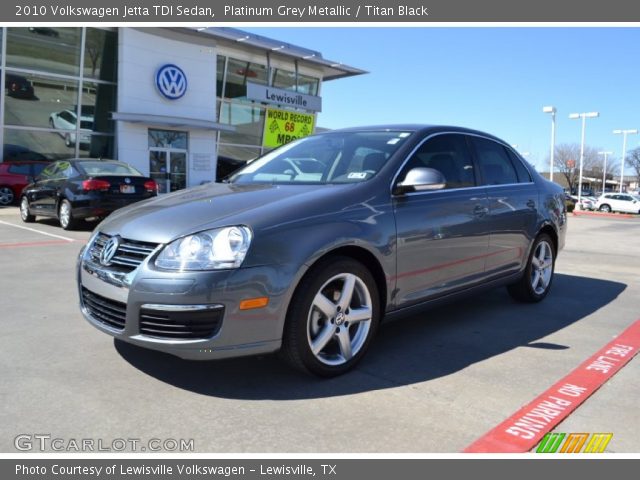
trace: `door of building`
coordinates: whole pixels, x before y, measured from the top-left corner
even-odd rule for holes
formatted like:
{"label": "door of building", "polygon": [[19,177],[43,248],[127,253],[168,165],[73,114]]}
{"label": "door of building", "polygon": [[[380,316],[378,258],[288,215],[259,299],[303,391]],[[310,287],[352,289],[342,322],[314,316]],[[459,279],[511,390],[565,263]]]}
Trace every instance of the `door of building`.
{"label": "door of building", "polygon": [[158,183],[158,193],[167,193],[186,188],[187,184],[187,132],[165,130],[149,129],[149,168],[150,176]]}

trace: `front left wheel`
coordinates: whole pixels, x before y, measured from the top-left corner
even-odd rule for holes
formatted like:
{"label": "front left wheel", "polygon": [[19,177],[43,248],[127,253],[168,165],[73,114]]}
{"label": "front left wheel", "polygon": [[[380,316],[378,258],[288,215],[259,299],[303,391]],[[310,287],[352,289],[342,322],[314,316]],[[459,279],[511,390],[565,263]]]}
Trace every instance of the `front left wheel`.
{"label": "front left wheel", "polygon": [[314,268],[305,276],[294,294],[287,316],[283,340],[282,354],[288,362],[298,369],[323,377],[332,377],[345,373],[354,367],[364,355],[377,329],[381,316],[379,295],[377,285],[370,271],[362,264],[348,257],[335,257]]}
{"label": "front left wheel", "polygon": [[30,223],[34,222],[36,217],[30,214],[29,206],[29,202],[26,196],[22,196],[20,204],[20,214],[22,221],[26,223]]}

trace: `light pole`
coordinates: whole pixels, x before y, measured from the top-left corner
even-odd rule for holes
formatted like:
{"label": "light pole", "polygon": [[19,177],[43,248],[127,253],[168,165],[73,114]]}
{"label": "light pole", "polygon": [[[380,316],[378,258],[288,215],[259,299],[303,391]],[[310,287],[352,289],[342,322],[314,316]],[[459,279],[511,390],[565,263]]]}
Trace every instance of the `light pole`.
{"label": "light pole", "polygon": [[581,205],[582,184],[583,172],[584,151],[585,135],[585,126],[587,118],[595,118],[599,117],[599,112],[587,112],[585,113],[573,113],[569,115],[569,119],[582,119],[581,144],[580,156],[579,165],[579,174],[578,197],[578,205]]}
{"label": "light pole", "polygon": [[639,130],[635,129],[629,129],[625,130],[614,130],[613,133],[616,134],[623,134],[623,148],[621,166],[620,183],[620,187],[619,192],[621,193],[623,192],[624,172],[624,166],[626,158],[626,143],[628,134],[637,134]]}
{"label": "light pole", "polygon": [[557,109],[553,106],[544,106],[543,109],[543,113],[550,113],[552,118],[551,137],[550,163],[549,181],[553,181],[554,158],[555,144],[555,135],[556,123],[555,119]]}
{"label": "light pole", "polygon": [[602,181],[602,194],[606,193],[605,192],[606,182],[606,174],[607,160],[608,156],[613,154],[613,152],[611,151],[601,151],[597,153],[604,156],[603,176]]}

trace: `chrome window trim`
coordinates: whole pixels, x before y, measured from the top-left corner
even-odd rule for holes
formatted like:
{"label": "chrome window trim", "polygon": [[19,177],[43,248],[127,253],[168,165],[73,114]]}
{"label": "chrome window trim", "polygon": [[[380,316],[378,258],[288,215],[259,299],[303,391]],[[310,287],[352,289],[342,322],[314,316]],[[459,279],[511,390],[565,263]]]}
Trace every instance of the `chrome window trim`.
{"label": "chrome window trim", "polygon": [[452,189],[446,189],[415,192],[410,192],[400,195],[394,195],[393,191],[398,177],[408,162],[422,145],[429,140],[437,136],[444,135],[452,135],[450,134],[471,136],[492,141],[504,147],[509,149],[519,158],[521,157],[508,145],[501,141],[482,135],[472,133],[453,131],[440,131],[427,136],[409,153],[400,166],[393,177],[390,187],[390,193],[393,198],[397,197],[410,196],[418,194],[431,194],[439,192],[445,192],[467,190],[471,190],[481,188],[503,187],[519,185],[530,185],[535,183],[527,165],[523,164],[529,173],[532,181],[521,183],[514,183],[494,185],[475,185],[472,187],[463,187]]}

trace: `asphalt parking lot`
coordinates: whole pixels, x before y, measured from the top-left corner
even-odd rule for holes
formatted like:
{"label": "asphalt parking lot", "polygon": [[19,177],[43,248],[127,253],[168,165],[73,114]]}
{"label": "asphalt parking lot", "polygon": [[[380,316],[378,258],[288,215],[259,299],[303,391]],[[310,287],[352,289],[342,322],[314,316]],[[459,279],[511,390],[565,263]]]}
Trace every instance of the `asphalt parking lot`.
{"label": "asphalt parking lot", "polygon": [[[566,249],[559,255],[553,289],[545,301],[534,305],[516,304],[503,288],[383,326],[369,353],[355,371],[336,379],[320,380],[297,373],[272,356],[212,362],[190,362],[120,343],[91,327],[79,313],[74,271],[77,254],[91,231],[65,232],[52,219],[22,225],[16,207],[0,209],[0,308],[3,330],[0,340],[0,452],[16,452],[13,439],[20,434],[46,434],[63,439],[152,439],[192,439],[196,452],[389,452],[410,453],[459,452],[549,387],[640,318],[640,218],[571,217]],[[640,452],[640,418],[637,414],[637,400],[640,396],[640,358],[634,359],[555,429],[564,432],[613,432],[607,452]]]}

